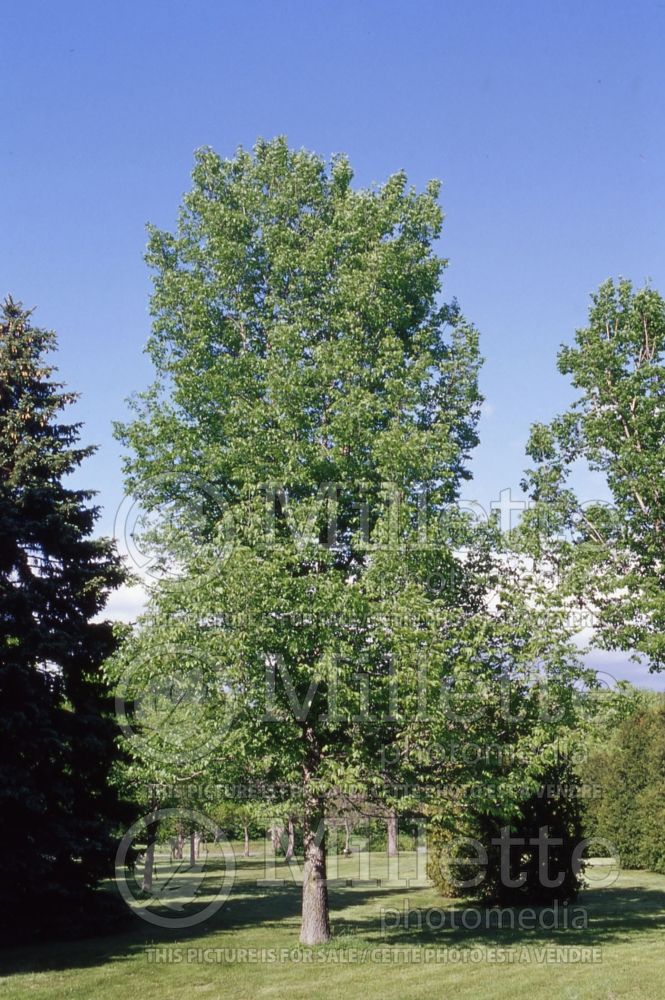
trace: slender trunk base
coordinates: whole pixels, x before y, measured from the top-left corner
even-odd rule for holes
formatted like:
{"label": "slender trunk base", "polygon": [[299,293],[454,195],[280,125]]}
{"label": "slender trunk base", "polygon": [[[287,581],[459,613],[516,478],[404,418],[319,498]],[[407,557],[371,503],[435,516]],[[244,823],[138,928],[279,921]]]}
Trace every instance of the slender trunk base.
{"label": "slender trunk base", "polygon": [[288,834],[287,847],[285,853],[285,861],[288,862],[294,857],[295,849],[295,829],[293,819],[290,815],[288,818]]}
{"label": "slender trunk base", "polygon": [[[146,850],[144,858],[144,865],[142,881],[142,890],[146,892],[152,892],[153,884],[154,861],[155,847],[159,825],[159,821],[153,818],[151,822],[148,823],[146,832],[147,836]],[[152,816],[155,816],[154,810]]]}
{"label": "slender trunk base", "polygon": [[272,823],[270,830],[270,834],[274,853],[276,856],[281,849],[281,838],[283,830],[277,823]]}
{"label": "slender trunk base", "polygon": [[344,820],[345,828],[345,841],[343,850],[343,854],[347,856],[351,854],[350,841],[350,837],[351,833],[350,822],[346,816]]}
{"label": "slender trunk base", "polygon": [[387,822],[387,853],[389,857],[396,857],[398,854],[398,820],[396,810],[391,810]]}
{"label": "slender trunk base", "polygon": [[244,827],[244,846],[243,857],[250,857],[249,840],[249,830],[247,824]]}
{"label": "slender trunk base", "polygon": [[142,883],[142,890],[146,892],[152,892],[153,884],[154,858],[155,844],[153,839],[147,846],[144,858],[144,865]]}

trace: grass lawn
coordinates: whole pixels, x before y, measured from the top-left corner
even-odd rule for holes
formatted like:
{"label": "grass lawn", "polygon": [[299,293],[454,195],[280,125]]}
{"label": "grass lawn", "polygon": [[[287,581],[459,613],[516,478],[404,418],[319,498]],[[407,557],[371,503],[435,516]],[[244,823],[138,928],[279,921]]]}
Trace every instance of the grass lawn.
{"label": "grass lawn", "polygon": [[[401,855],[399,876],[412,883],[397,882],[384,854],[343,859],[329,872],[340,880],[330,889],[335,941],[323,949],[298,948],[300,889],[285,864],[277,862],[274,874],[285,883],[256,885],[266,877],[261,844],[255,844],[250,859],[239,857],[232,895],[208,921],[184,930],[163,929],[134,917],[124,934],[0,951],[0,998],[76,998],[82,1000],[169,1000],[182,997],[221,998],[342,998],[352,1000],[452,997],[472,1000],[596,1000],[663,1000],[665,993],[665,877],[645,872],[624,872],[610,888],[587,888],[574,906],[587,911],[588,925],[585,929],[536,929],[484,928],[484,913],[466,918],[467,924],[482,920],[478,930],[459,927],[464,904],[443,900],[416,875],[423,859],[413,854]],[[224,874],[212,851],[202,892],[213,895]],[[170,860],[164,854],[157,859],[158,880],[167,880]],[[162,910],[180,915],[191,912],[185,888],[181,910]],[[382,925],[381,909],[389,909]],[[582,954],[594,961],[579,961]]]}

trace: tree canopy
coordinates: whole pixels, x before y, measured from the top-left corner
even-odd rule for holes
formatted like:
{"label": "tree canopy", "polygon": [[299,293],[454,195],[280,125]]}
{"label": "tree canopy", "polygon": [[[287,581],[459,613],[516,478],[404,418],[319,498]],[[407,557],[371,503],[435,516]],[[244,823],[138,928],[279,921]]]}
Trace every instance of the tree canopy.
{"label": "tree canopy", "polygon": [[[563,590],[587,606],[594,616],[595,642],[611,649],[634,650],[647,656],[654,669],[665,666],[665,598],[664,577],[665,497],[662,474],[665,463],[665,302],[655,290],[647,287],[635,292],[629,281],[607,281],[592,298],[588,326],[576,332],[574,346],[563,346],[559,355],[559,371],[570,376],[578,395],[571,407],[548,425],[534,425],[528,451],[537,464],[525,481],[537,504],[527,520],[556,540],[556,554]],[[581,460],[605,477],[613,503],[581,503],[567,484],[573,463]]]}

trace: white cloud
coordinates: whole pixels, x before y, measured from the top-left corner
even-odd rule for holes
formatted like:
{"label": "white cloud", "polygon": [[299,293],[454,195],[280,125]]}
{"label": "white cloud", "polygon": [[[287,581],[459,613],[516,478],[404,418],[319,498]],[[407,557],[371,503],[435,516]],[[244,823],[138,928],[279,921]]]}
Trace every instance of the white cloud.
{"label": "white cloud", "polygon": [[129,623],[134,622],[143,610],[147,602],[147,592],[141,584],[131,586],[123,585],[113,592],[107,604],[100,617],[107,620],[120,621]]}
{"label": "white cloud", "polygon": [[653,673],[649,672],[648,662],[644,659],[639,662],[630,661],[631,652],[614,650],[610,651],[593,648],[583,656],[586,666],[598,672],[600,680],[606,682],[612,687],[611,681],[628,681],[636,687],[647,688],[661,691],[665,690],[665,673]]}

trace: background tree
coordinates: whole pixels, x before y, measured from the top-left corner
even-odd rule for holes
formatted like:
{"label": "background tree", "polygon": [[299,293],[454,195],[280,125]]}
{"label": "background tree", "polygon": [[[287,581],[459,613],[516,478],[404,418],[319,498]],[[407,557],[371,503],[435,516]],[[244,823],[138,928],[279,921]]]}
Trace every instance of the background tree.
{"label": "background tree", "polygon": [[[635,293],[629,281],[607,281],[592,298],[588,326],[577,331],[574,346],[563,346],[559,354],[559,371],[570,376],[578,395],[570,409],[547,425],[534,425],[528,451],[539,465],[528,473],[525,483],[537,504],[525,520],[541,539],[545,536],[560,576],[561,590],[583,605],[595,616],[595,642],[609,649],[635,650],[647,656],[654,670],[665,665],[665,599],[664,574],[665,506],[665,302],[657,292],[647,287]],[[614,505],[582,504],[566,484],[573,464],[580,459],[605,476]]]}
{"label": "background tree", "polygon": [[4,302],[0,315],[0,672],[0,810],[3,822],[3,849],[0,853],[0,912],[5,934],[35,934],[48,929],[93,925],[89,889],[112,871],[115,827],[123,811],[108,777],[117,753],[110,697],[99,667],[115,646],[111,624],[96,620],[110,592],[124,577],[110,541],[91,538],[98,512],[89,503],[93,493],[65,486],[65,479],[93,450],[77,446],[80,426],[61,423],[60,413],[75,397],[54,380],[49,354],[55,347],[54,334],[31,326],[28,312],[10,298]]}
{"label": "background tree", "polygon": [[617,720],[615,711],[608,720],[606,712],[594,720],[587,733],[588,754],[579,769],[583,784],[589,789],[589,794],[583,799],[586,836],[605,838],[613,846],[623,867],[665,872],[665,846],[662,833],[665,811],[665,696],[661,693],[633,689],[622,695],[621,714]]}

